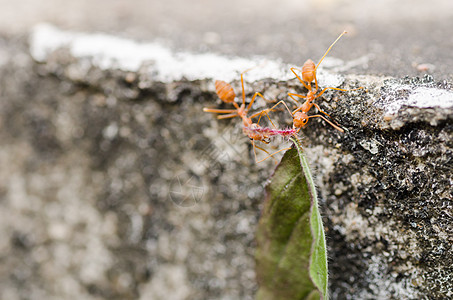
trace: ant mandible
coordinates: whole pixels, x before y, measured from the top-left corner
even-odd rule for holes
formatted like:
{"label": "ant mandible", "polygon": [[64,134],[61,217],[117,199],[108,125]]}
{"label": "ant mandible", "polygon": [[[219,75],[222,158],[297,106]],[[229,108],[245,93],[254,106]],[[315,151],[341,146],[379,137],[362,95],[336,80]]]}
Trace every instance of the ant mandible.
{"label": "ant mandible", "polygon": [[[224,81],[216,80],[215,83],[216,92],[220,99],[225,103],[232,103],[236,109],[221,109],[203,108],[204,112],[218,113],[223,114],[216,117],[219,119],[225,119],[239,117],[242,119],[243,127],[243,133],[248,136],[252,143],[255,157],[255,162],[258,163],[263,161],[270,157],[274,158],[273,156],[278,153],[288,149],[281,149],[271,154],[267,151],[259,146],[255,145],[255,141],[260,141],[266,144],[270,143],[270,137],[278,135],[287,136],[295,134],[295,129],[282,130],[267,128],[259,125],[262,116],[266,115],[273,127],[276,128],[268,114],[273,109],[266,109],[249,116],[248,113],[252,106],[257,96],[260,96],[263,100],[268,101],[261,93],[257,92],[256,91],[247,107],[245,103],[245,93],[243,75],[252,69],[247,69],[241,73],[242,97],[242,103],[240,107],[235,101],[236,95],[232,86],[228,83]],[[258,161],[255,148],[257,148],[267,153],[268,156]],[[259,116],[258,123],[253,123],[252,118]]]}
{"label": "ant mandible", "polygon": [[[293,127],[299,132],[301,128],[305,126],[310,118],[314,118],[318,117],[323,119],[340,132],[345,132],[342,128],[336,125],[320,114],[312,115],[308,115],[309,110],[314,106],[318,109],[319,112],[331,118],[330,115],[323,111],[317,104],[313,102],[316,98],[320,97],[323,93],[329,89],[341,91],[352,91],[362,89],[363,87],[352,89],[343,89],[331,87],[324,88],[317,94],[319,88],[316,73],[317,69],[323,60],[337,41],[348,32],[343,31],[338,37],[330,46],[316,66],[310,58],[305,62],[301,70],[294,67],[290,68],[293,73],[308,91],[307,96],[293,93],[287,93],[296,103],[300,103],[295,97],[305,99],[305,102],[292,112],[293,120]],[[295,70],[300,71],[302,75],[302,79],[295,71]],[[315,84],[315,88],[311,85],[314,80]]]}

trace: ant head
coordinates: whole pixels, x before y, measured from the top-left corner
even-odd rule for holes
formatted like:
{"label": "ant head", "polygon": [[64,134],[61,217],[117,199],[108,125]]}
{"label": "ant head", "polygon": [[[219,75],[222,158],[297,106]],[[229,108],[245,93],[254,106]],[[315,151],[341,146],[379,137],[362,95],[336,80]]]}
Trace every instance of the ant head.
{"label": "ant head", "polygon": [[262,134],[256,133],[251,133],[249,134],[249,138],[252,142],[254,140],[264,142],[262,143],[269,144],[270,142],[270,138],[268,137],[263,137]]}
{"label": "ant head", "polygon": [[302,68],[302,74],[303,80],[309,83],[310,83],[315,79],[316,73],[315,75],[316,70],[316,66],[312,60],[310,59],[308,59],[304,64]]}
{"label": "ant head", "polygon": [[247,134],[250,140],[254,140],[261,141],[266,143],[265,140],[266,138],[263,136],[264,135],[258,132],[249,131],[248,133],[247,131]]}
{"label": "ant head", "polygon": [[296,112],[293,117],[293,126],[296,128],[300,128],[304,127],[307,123],[308,121],[308,117],[306,113],[304,112],[298,111],[300,112]]}
{"label": "ant head", "polygon": [[234,91],[231,85],[228,83],[224,81],[216,80],[215,83],[216,92],[219,97],[222,101],[226,103],[230,103],[234,102],[236,96]]}

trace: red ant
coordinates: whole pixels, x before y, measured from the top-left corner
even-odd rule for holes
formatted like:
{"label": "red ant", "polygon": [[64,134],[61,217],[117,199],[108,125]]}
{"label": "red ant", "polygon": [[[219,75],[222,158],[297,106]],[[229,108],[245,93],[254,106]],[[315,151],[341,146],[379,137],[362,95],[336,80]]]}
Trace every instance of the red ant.
{"label": "red ant", "polygon": [[[318,91],[318,82],[316,76],[316,71],[319,66],[325,57],[329,52],[333,46],[343,35],[347,33],[345,30],[330,46],[316,66],[312,60],[308,59],[303,65],[302,70],[292,67],[291,70],[293,73],[308,91],[307,96],[293,93],[287,93],[291,98],[298,103],[300,102],[295,98],[293,96],[300,98],[305,99],[304,103],[292,112],[293,120],[293,127],[296,128],[298,133],[301,128],[305,126],[310,118],[320,117],[340,132],[345,132],[342,128],[334,124],[322,115],[320,114],[307,116],[309,111],[314,105],[318,110],[318,111],[331,118],[330,115],[323,111],[317,104],[313,102],[316,98],[320,97],[325,91],[329,89],[341,91],[350,91],[362,89],[363,87],[355,89],[343,89],[331,87],[325,88],[316,95]],[[295,70],[300,71],[302,75],[302,79],[295,71]],[[314,80],[315,84],[314,89],[311,84]]]}
{"label": "red ant", "polygon": [[[277,135],[288,136],[296,133],[294,129],[284,130],[273,129],[260,126],[259,123],[262,116],[266,115],[272,125],[276,128],[268,114],[272,109],[282,101],[281,101],[272,108],[263,110],[247,117],[247,115],[253,104],[257,96],[260,96],[263,100],[268,101],[261,93],[257,92],[255,93],[247,107],[245,103],[245,94],[243,74],[252,69],[249,69],[241,73],[242,97],[242,103],[240,107],[235,101],[236,95],[232,86],[228,82],[217,80],[215,82],[216,93],[223,102],[228,103],[232,103],[236,109],[219,109],[203,108],[204,112],[219,113],[223,114],[216,117],[219,119],[225,119],[239,117],[242,119],[244,134],[248,136],[252,142],[256,163],[262,162],[268,158],[273,156],[278,153],[288,149],[281,149],[271,154],[263,148],[256,146],[254,141],[260,141],[266,144],[270,143],[270,137]],[[257,148],[267,153],[267,157],[258,161],[255,148]],[[252,118],[259,116],[258,123],[253,123]]]}

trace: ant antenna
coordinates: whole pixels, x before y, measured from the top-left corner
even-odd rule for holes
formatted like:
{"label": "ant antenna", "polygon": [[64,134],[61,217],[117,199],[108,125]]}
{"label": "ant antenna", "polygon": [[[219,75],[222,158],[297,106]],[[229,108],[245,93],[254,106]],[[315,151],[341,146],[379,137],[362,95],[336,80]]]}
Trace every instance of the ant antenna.
{"label": "ant antenna", "polygon": [[314,71],[316,71],[316,70],[321,63],[325,57],[329,52],[334,45],[343,35],[347,33],[346,31],[343,31],[339,36],[331,45],[327,50],[324,55],[321,59],[316,66]]}

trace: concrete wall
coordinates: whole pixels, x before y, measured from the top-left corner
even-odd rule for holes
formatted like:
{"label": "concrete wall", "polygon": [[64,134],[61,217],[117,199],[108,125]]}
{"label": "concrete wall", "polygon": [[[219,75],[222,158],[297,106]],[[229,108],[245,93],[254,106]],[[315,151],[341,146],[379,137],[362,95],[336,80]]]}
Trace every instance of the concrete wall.
{"label": "concrete wall", "polygon": [[[297,80],[292,79],[287,65],[276,57],[245,58],[183,50],[154,41],[142,43],[112,35],[94,35],[40,26],[29,33],[4,35],[0,43],[1,60],[0,67],[0,235],[0,299],[218,299],[251,299],[256,289],[254,266],[254,232],[263,198],[263,188],[274,167],[272,160],[255,165],[250,143],[242,134],[239,120],[218,120],[201,110],[204,106],[220,107],[213,88],[213,79],[232,81],[236,90],[240,91],[239,73],[250,66],[260,66],[246,74],[246,93],[261,92],[268,98],[287,99],[287,91],[304,93]],[[329,91],[317,103],[347,130],[342,134],[320,120],[312,119],[301,135],[315,174],[328,241],[332,299],[406,299],[423,298],[444,299],[452,296],[453,232],[452,174],[453,98],[448,72],[438,76],[402,77],[377,76],[366,70],[367,58],[351,63],[328,58],[318,72],[321,85],[348,88],[363,86],[368,90],[345,93]],[[284,111],[272,115],[283,127],[291,123]],[[265,101],[257,101],[256,109],[266,107]],[[326,40],[321,49],[332,42]]]}

